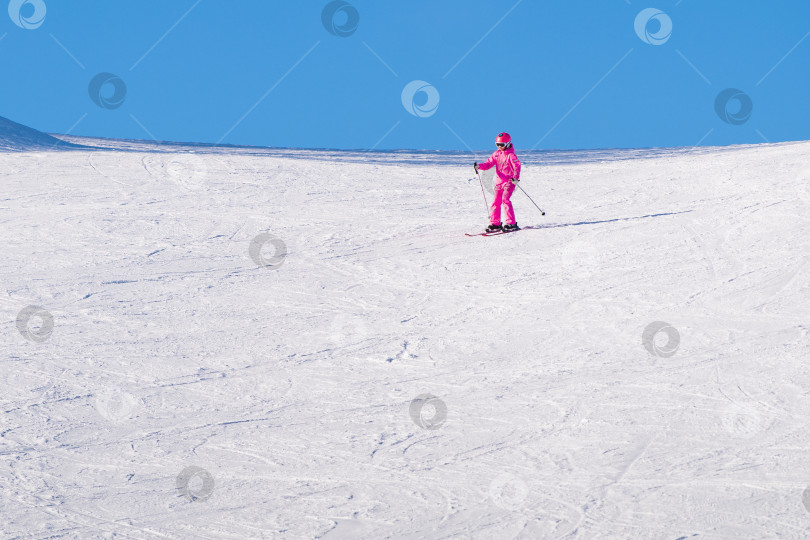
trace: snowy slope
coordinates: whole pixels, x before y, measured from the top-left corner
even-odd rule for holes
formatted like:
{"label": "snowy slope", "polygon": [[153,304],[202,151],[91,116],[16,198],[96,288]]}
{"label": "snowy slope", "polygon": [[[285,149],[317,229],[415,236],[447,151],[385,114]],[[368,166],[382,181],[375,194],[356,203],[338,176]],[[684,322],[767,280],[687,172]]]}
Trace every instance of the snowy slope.
{"label": "snowy slope", "polygon": [[[540,227],[495,238],[465,238],[486,224],[481,189],[471,176],[472,155],[446,153],[291,151],[81,140],[104,151],[0,153],[2,285],[0,472],[0,536],[7,538],[383,538],[805,538],[810,521],[802,496],[810,481],[808,460],[810,251],[810,143],[707,149],[525,154],[524,188],[548,211],[543,219],[520,192],[514,196],[519,223]],[[677,348],[662,329],[645,348],[641,335],[657,320],[677,330]]]}
{"label": "snowy slope", "polygon": [[8,152],[13,151],[57,150],[72,149],[77,146],[52,136],[15,122],[0,116],[0,151]]}

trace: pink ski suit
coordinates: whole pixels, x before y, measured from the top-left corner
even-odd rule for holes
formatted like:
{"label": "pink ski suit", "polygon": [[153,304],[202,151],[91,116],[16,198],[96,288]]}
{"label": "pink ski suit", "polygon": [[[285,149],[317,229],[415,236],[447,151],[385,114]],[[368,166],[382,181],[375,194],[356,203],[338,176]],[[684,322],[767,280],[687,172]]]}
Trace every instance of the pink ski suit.
{"label": "pink ski suit", "polygon": [[494,188],[494,198],[491,209],[491,225],[501,225],[501,205],[506,206],[506,224],[512,225],[516,223],[514,211],[510,198],[516,186],[510,179],[520,179],[521,164],[514,151],[514,147],[509,144],[509,148],[496,150],[488,160],[479,164],[479,170],[487,170],[496,166],[497,182]]}

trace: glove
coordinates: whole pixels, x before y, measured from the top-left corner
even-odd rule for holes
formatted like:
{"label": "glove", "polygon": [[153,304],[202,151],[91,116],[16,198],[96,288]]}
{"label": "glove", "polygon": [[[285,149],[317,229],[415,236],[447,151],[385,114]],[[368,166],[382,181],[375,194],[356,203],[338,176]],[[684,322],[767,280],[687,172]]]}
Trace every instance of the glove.
{"label": "glove", "polygon": [[474,162],[474,169],[477,174],[479,170],[479,167],[477,163],[478,162]]}
{"label": "glove", "polygon": [[511,179],[513,184],[517,184],[520,180],[517,178],[513,178]]}

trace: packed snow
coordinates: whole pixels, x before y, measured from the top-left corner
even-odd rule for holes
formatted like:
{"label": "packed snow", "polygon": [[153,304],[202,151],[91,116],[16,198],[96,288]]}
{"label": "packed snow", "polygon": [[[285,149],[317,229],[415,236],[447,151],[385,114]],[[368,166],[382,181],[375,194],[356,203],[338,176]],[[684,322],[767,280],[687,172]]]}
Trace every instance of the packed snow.
{"label": "packed snow", "polygon": [[668,538],[805,538],[810,524],[810,463],[807,459],[810,409],[810,267],[810,143],[711,148],[522,153],[522,186],[547,213],[544,218],[520,191],[513,195],[519,225],[535,227],[496,237],[465,237],[487,226],[485,196],[471,166],[488,152],[365,152],[269,149],[65,138],[96,149],[44,150],[40,144],[0,154],[3,349],[0,439],[0,535],[5,538]]}

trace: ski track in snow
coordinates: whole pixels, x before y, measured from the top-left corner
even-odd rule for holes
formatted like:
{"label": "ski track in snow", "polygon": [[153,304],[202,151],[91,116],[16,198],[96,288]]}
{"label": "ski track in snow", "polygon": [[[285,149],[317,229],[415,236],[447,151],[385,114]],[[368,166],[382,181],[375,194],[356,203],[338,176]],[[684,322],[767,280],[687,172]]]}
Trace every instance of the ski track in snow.
{"label": "ski track in snow", "polygon": [[[801,497],[810,480],[807,452],[810,375],[807,314],[810,297],[810,143],[715,148],[533,153],[524,155],[523,186],[548,213],[544,218],[520,192],[513,195],[519,224],[538,228],[493,238],[463,236],[486,226],[482,195],[467,153],[305,151],[142,143],[65,137],[73,143],[106,146],[105,150],[0,153],[3,273],[0,456],[0,536],[7,538],[121,537],[126,538],[805,538],[810,519]],[[672,357],[653,357],[642,344],[642,332],[652,321],[667,321],[680,333],[680,346]],[[42,343],[25,340],[14,322],[21,309],[40,305],[54,316],[53,334]],[[409,416],[410,401],[422,394],[436,395],[447,407],[446,422],[437,429],[422,429]],[[260,267],[249,257],[250,242],[263,231],[282,239],[288,251],[279,268]],[[189,501],[176,489],[177,476],[190,465],[203,468],[215,479],[209,500]]]}

